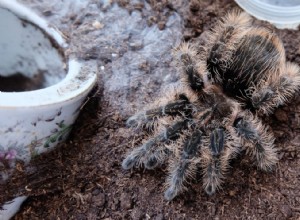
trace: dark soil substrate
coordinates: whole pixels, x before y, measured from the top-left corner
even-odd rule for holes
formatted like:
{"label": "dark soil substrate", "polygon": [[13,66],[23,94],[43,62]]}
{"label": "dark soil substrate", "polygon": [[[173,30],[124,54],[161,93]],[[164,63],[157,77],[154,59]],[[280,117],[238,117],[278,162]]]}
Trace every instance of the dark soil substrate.
{"label": "dark soil substrate", "polygon": [[[126,153],[134,144],[133,139],[140,139],[124,127],[124,123],[129,114],[125,114],[125,110],[115,109],[109,102],[110,98],[103,93],[103,83],[100,78],[97,87],[90,96],[89,101],[82,112],[67,143],[49,154],[40,156],[30,164],[25,174],[22,164],[19,164],[17,172],[8,184],[0,187],[6,191],[1,193],[2,202],[16,195],[30,195],[14,219],[191,219],[300,219],[300,160],[299,156],[300,138],[300,100],[298,93],[289,105],[280,108],[266,121],[272,128],[276,137],[276,143],[280,151],[280,161],[274,173],[264,173],[249,164],[249,160],[242,155],[232,162],[232,166],[222,190],[212,196],[207,196],[201,186],[201,180],[194,183],[187,192],[177,197],[171,202],[167,202],[163,199],[165,172],[164,168],[151,171],[141,169],[130,172],[123,171],[120,165]],[[150,0],[153,15],[148,25],[159,25],[163,29],[169,12],[177,11],[184,19],[185,30],[183,38],[187,41],[195,40],[213,26],[217,19],[231,9],[237,7],[233,1],[227,0],[218,0],[192,1],[188,4],[180,1],[160,1]],[[300,64],[300,35],[298,30],[276,30],[285,45],[288,60]],[[119,1],[120,6],[133,10],[140,10],[144,5],[132,5],[127,1]],[[110,63],[97,56],[93,56],[88,59],[96,59],[100,63]],[[157,87],[157,81],[155,85],[149,84],[147,89],[154,92]],[[80,26],[77,20],[74,25]]]}

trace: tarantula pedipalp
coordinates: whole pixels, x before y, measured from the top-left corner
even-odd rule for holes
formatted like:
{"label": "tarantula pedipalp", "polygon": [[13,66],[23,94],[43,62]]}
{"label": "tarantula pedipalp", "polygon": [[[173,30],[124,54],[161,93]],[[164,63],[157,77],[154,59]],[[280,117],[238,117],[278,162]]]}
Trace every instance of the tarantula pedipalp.
{"label": "tarantula pedipalp", "polygon": [[201,168],[203,175],[203,186],[208,195],[212,195],[220,187],[229,166],[229,162],[243,149],[256,161],[259,168],[263,170],[271,170],[278,160],[272,132],[250,110],[260,114],[269,114],[278,106],[286,102],[300,87],[300,73],[299,68],[296,64],[286,63],[284,48],[278,37],[268,29],[260,27],[254,27],[250,16],[242,12],[232,12],[220,21],[210,35],[210,39],[200,54],[194,45],[184,44],[177,50],[176,57],[180,65],[182,74],[182,84],[179,88],[168,94],[151,107],[134,115],[127,120],[127,125],[154,129],[154,134],[144,141],[142,145],[132,150],[123,161],[122,165],[123,169],[130,169],[137,165],[143,165],[148,169],[152,169],[167,161],[169,173],[166,183],[165,199],[170,200],[186,189],[188,180],[195,177],[197,169]]}

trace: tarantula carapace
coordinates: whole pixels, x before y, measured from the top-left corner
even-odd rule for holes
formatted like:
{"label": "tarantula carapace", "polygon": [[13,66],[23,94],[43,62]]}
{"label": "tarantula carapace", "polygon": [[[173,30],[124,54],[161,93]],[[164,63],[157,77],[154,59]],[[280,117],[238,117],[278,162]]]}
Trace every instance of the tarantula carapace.
{"label": "tarantula carapace", "polygon": [[198,169],[202,170],[203,186],[207,194],[211,195],[221,186],[230,162],[242,149],[254,159],[261,170],[271,170],[278,161],[277,151],[274,145],[274,138],[271,130],[263,124],[257,115],[268,115],[277,107],[285,103],[300,88],[300,74],[299,67],[295,64],[286,62],[285,53],[281,40],[270,29],[254,26],[251,17],[243,12],[233,11],[223,18],[210,33],[207,44],[203,47],[184,43],[175,52],[175,57],[178,61],[182,76],[182,84],[168,93],[156,103],[129,118],[127,122],[128,126],[144,127],[146,131],[153,132],[140,146],[132,150],[123,161],[122,165],[123,169],[130,169],[135,166],[142,165],[148,169],[152,169],[164,163],[168,164],[168,175],[166,183],[165,199],[170,200],[187,188],[188,180],[195,178]]}

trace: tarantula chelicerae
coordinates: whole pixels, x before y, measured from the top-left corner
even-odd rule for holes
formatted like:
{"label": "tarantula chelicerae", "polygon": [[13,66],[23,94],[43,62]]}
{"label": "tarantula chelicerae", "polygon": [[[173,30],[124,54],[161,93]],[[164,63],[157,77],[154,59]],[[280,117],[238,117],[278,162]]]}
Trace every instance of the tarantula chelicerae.
{"label": "tarantula chelicerae", "polygon": [[198,169],[202,170],[203,186],[207,194],[211,195],[218,189],[223,181],[231,159],[235,158],[242,149],[255,160],[259,168],[263,170],[271,170],[278,161],[277,151],[274,145],[274,136],[267,126],[263,125],[257,115],[268,115],[277,107],[285,103],[300,88],[300,71],[297,65],[286,61],[284,48],[279,38],[270,30],[266,28],[254,26],[251,18],[247,13],[234,11],[223,18],[210,33],[208,43],[199,52],[194,45],[184,44],[175,52],[182,71],[182,85],[153,106],[130,117],[127,122],[127,126],[140,126],[153,131],[153,135],[140,146],[132,150],[121,165],[125,169],[130,169],[136,165],[143,165],[148,169],[152,169],[167,161],[169,174],[166,183],[165,199],[170,200],[186,189],[188,180],[195,177]]}

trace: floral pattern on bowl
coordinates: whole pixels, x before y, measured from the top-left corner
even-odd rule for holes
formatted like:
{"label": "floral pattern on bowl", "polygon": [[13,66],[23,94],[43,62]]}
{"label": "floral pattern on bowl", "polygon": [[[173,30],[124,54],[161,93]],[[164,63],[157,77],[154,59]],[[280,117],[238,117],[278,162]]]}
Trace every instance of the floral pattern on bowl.
{"label": "floral pattern on bowl", "polygon": [[[61,35],[43,19],[29,9],[13,0],[0,0],[0,50],[0,54],[6,54],[0,62],[0,86],[0,181],[6,181],[15,168],[16,160],[21,160],[27,164],[33,157],[53,149],[67,138],[78,115],[87,95],[96,83],[97,77],[96,71],[97,67],[96,62],[81,62],[74,58],[69,58],[64,55],[67,45]],[[0,220],[6,220],[12,217],[26,197],[18,197],[4,205],[5,210],[0,210]],[[22,89],[14,91],[19,82]],[[22,91],[23,87],[28,89]],[[7,91],[1,88],[9,89]]]}

